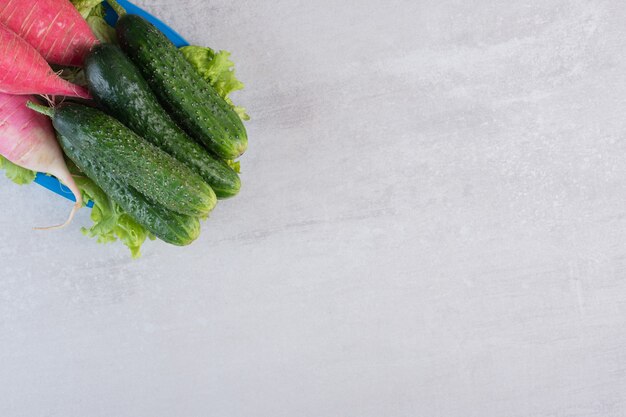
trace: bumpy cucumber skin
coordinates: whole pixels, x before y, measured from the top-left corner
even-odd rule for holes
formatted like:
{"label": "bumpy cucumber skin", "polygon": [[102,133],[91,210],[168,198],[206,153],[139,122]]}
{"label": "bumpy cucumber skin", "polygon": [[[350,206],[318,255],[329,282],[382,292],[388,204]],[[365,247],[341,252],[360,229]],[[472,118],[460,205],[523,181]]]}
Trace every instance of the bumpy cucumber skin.
{"label": "bumpy cucumber skin", "polygon": [[137,66],[161,102],[177,122],[193,137],[222,159],[235,159],[245,152],[247,145],[247,134],[241,120],[232,108],[192,66],[166,36],[146,20],[139,16],[128,14],[119,19],[116,29],[118,41],[122,49]]}
{"label": "bumpy cucumber skin", "polygon": [[151,200],[171,210],[181,214],[198,217],[206,217],[216,204],[216,195],[203,179],[171,156],[143,139],[112,117],[97,109],[78,104],[68,103],[57,107],[53,119],[53,124],[56,130],[70,142],[80,144],[91,152],[112,177],[132,187]]}
{"label": "bumpy cucumber skin", "polygon": [[85,61],[84,67],[89,89],[95,101],[110,114],[116,118],[140,136],[154,144],[186,165],[203,178],[211,187],[219,199],[235,196],[239,192],[241,184],[238,174],[228,164],[211,156],[209,152],[187,135],[172,119],[162,106],[139,71],[117,46],[109,44],[99,44],[92,49]]}
{"label": "bumpy cucumber skin", "polygon": [[115,202],[140,224],[157,237],[167,243],[179,246],[185,246],[191,244],[200,235],[200,223],[198,218],[179,214],[165,208],[149,200],[131,187],[116,181],[107,170],[97,163],[97,159],[92,154],[61,135],[57,135],[58,139],[65,153],[77,166],[83,172],[101,188]]}

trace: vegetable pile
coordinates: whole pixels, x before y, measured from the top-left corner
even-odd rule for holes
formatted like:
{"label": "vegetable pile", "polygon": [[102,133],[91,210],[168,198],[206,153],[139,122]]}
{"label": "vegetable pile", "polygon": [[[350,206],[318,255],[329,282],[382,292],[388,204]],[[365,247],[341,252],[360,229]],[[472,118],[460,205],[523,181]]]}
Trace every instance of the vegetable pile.
{"label": "vegetable pile", "polygon": [[119,16],[115,29],[105,23],[102,0],[33,0],[26,8],[14,0],[0,0],[0,167],[16,184],[28,184],[35,179],[36,171],[54,176],[73,192],[76,202],[68,220],[55,228],[66,226],[80,207],[92,201],[91,218],[94,224],[82,232],[102,243],[120,241],[129,248],[133,257],[138,257],[145,239],[157,239],[180,246],[191,244],[199,235],[201,221],[207,218],[219,200],[235,196],[241,188],[238,158],[246,151],[248,140],[243,121],[250,119],[244,109],[234,105],[229,96],[244,86],[236,77],[228,52],[197,46],[177,48],[154,26],[142,17],[129,14],[114,0],[108,2]]}

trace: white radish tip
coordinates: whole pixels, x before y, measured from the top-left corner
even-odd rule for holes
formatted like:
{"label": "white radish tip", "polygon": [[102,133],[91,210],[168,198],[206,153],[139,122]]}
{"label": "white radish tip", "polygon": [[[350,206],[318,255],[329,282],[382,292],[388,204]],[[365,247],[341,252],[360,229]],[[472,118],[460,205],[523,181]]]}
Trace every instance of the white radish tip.
{"label": "white radish tip", "polygon": [[68,218],[65,222],[65,223],[59,225],[46,227],[35,227],[32,229],[37,230],[46,231],[55,230],[59,230],[64,228],[68,226],[72,221],[76,213],[82,206],[82,202],[77,202],[73,207]]}

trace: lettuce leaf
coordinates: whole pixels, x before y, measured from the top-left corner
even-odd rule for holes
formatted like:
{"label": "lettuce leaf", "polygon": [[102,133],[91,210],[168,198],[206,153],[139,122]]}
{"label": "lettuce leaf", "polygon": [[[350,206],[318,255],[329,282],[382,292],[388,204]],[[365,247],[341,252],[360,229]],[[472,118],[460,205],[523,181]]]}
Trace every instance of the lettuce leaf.
{"label": "lettuce leaf", "polygon": [[11,162],[7,159],[0,155],[0,169],[4,169],[6,177],[15,183],[19,185],[23,185],[32,183],[36,177],[36,173],[27,169],[21,167]]}
{"label": "lettuce leaf", "polygon": [[98,243],[109,243],[119,240],[130,249],[132,257],[135,259],[141,256],[140,249],[147,238],[153,238],[148,231],[131,217],[116,203],[109,198],[93,181],[86,177],[75,179],[82,192],[85,201],[94,201],[94,206],[91,210],[90,216],[93,223],[92,227],[80,229],[84,234],[92,238],[96,238]]}
{"label": "lettuce leaf", "polygon": [[66,160],[68,167],[74,176],[75,181],[82,193],[84,202],[91,201],[95,204],[91,210],[90,217],[94,224],[90,227],[81,229],[84,234],[92,238],[96,238],[98,243],[110,243],[119,240],[130,249],[132,258],[137,258],[141,255],[140,251],[141,247],[148,237],[153,241],[154,238],[143,226],[138,223],[129,215],[116,203],[108,197],[106,193],[91,180],[82,173],[71,160]]}
{"label": "lettuce leaf", "polygon": [[71,0],[72,3],[86,21],[96,36],[101,41],[111,43],[115,42],[115,30],[107,24],[104,18],[104,7],[101,0]]}
{"label": "lettuce leaf", "polygon": [[[57,73],[61,78],[74,84],[86,87],[87,85],[86,76],[83,68],[75,67],[66,67],[58,70]],[[54,66],[53,69],[57,69]]]}
{"label": "lettuce leaf", "polygon": [[101,3],[93,9],[91,13],[87,16],[86,20],[88,24],[98,39],[103,42],[112,43],[116,43],[116,38],[115,29],[107,24],[104,18],[104,8]]}
{"label": "lettuce leaf", "polygon": [[244,89],[244,84],[236,78],[234,64],[230,59],[230,52],[224,51],[215,52],[212,48],[197,46],[187,46],[180,49],[184,56],[201,75],[210,82],[210,83],[223,98],[231,105],[242,120],[246,121],[250,119],[244,108],[235,106],[229,96],[232,92]]}
{"label": "lettuce leaf", "polygon": [[226,162],[236,173],[240,174],[241,172],[241,166],[239,161],[231,160],[226,160]]}
{"label": "lettuce leaf", "polygon": [[78,11],[85,19],[89,16],[93,9],[102,4],[102,0],[71,0],[71,2]]}

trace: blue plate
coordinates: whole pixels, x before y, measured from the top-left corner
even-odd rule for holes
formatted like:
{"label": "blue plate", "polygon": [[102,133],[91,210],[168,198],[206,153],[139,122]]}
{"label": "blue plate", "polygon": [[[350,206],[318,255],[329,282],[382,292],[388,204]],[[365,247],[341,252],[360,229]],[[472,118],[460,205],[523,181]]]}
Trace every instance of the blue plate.
{"label": "blue plate", "polygon": [[[187,46],[188,42],[171,28],[161,21],[147,12],[126,0],[118,0],[119,4],[126,9],[129,14],[133,14],[141,16],[145,18],[153,24],[160,30],[178,47]],[[75,201],[75,197],[68,188],[63,185],[54,177],[42,173],[38,173],[34,181],[45,188],[72,201]],[[107,3],[106,5],[106,21],[113,26],[117,20],[117,16]],[[92,202],[89,202],[88,207],[93,207]]]}

